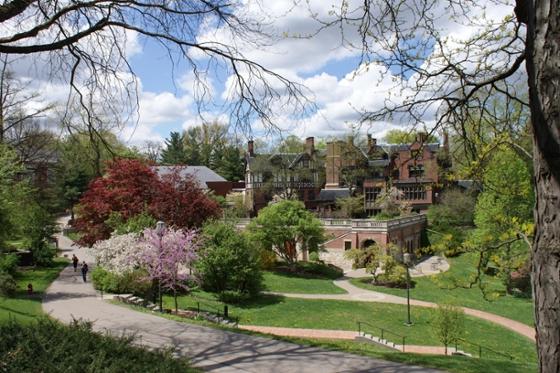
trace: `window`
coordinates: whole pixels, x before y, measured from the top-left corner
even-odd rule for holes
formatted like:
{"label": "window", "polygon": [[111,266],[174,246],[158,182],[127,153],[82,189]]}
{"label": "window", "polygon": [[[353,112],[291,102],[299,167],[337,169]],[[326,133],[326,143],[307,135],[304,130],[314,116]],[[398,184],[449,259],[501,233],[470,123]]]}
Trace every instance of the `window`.
{"label": "window", "polygon": [[344,250],[347,251],[352,249],[352,242],[350,241],[344,241]]}
{"label": "window", "polygon": [[422,165],[409,165],[408,168],[409,173],[409,177],[414,178],[423,177],[424,175],[424,166]]}
{"label": "window", "polygon": [[422,185],[406,185],[408,186],[403,186],[399,187],[399,189],[402,193],[402,198],[406,200],[424,200],[426,197],[426,191],[424,186]]}
{"label": "window", "polygon": [[365,207],[366,209],[370,209],[374,208],[374,203],[375,201],[378,197],[381,192],[381,188],[379,187],[367,187],[369,188],[365,188]]}

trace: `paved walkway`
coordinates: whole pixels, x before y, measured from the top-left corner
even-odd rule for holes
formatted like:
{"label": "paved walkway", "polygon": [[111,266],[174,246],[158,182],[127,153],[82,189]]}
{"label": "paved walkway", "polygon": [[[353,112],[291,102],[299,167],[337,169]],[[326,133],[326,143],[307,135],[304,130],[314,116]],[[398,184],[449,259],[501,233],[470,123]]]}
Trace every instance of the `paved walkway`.
{"label": "paved walkway", "polygon": [[[105,331],[117,335],[124,333],[135,333],[138,339],[138,343],[150,347],[172,346],[178,355],[189,357],[194,365],[207,371],[228,373],[249,372],[378,372],[415,372],[436,372],[436,370],[391,362],[345,353],[304,346],[266,338],[247,335],[185,323],[176,322],[150,314],[139,312],[103,301],[95,291],[90,283],[83,283],[79,272],[73,272],[72,266],[68,266],[47,290],[43,305],[44,311],[53,317],[67,323],[74,319],[92,320],[95,331]],[[59,246],[65,255],[70,257],[74,253],[82,260],[86,260],[92,269],[92,260],[85,250],[72,245],[72,241],[65,237],[59,237]]]}
{"label": "paved walkway", "polygon": [[[296,328],[273,327],[249,325],[239,325],[240,329],[248,330],[268,334],[279,336],[318,339],[330,339],[353,340],[359,337],[359,333],[355,331],[335,330],[312,329]],[[446,354],[444,346],[430,346],[406,345],[403,352],[436,355],[444,355]],[[403,351],[402,345],[395,344],[394,348],[398,350]],[[447,352],[448,356],[455,350],[450,347]]]}
{"label": "paved walkway", "polygon": [[[293,298],[314,299],[337,300],[368,302],[374,302],[400,304],[407,304],[406,298],[360,288],[351,284],[348,278],[344,278],[333,281],[335,285],[347,291],[347,294],[307,294],[285,293],[270,293]],[[500,316],[490,313],[465,307],[462,307],[465,314],[479,318],[502,326],[535,341],[535,329],[523,323]],[[433,308],[438,307],[436,303],[429,302],[411,299],[409,304],[416,306]]]}

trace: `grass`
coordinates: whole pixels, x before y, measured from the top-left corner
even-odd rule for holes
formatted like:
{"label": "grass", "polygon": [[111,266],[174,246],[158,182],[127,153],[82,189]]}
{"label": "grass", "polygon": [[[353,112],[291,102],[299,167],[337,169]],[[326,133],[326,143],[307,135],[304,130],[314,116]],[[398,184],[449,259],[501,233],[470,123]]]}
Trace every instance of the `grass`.
{"label": "grass", "polygon": [[[15,318],[18,322],[27,323],[42,315],[41,300],[43,294],[46,289],[56,278],[61,270],[68,264],[67,260],[60,258],[56,258],[53,267],[43,268],[23,268],[19,269],[16,276],[17,288],[17,292],[15,296],[10,298],[0,297],[0,323],[4,323],[11,318]],[[30,282],[33,285],[34,293],[31,297],[27,293],[27,286]]]}
{"label": "grass", "polygon": [[[239,318],[240,324],[267,326],[302,328],[357,330],[357,321],[364,321],[406,336],[407,344],[430,345],[441,345],[433,333],[431,320],[433,310],[419,307],[412,307],[412,317],[415,325],[411,327],[405,326],[406,306],[391,304],[326,300],[315,300],[288,298],[279,296],[265,295],[257,299],[237,305],[229,305],[230,316]],[[482,345],[500,352],[511,354],[523,361],[533,363],[536,359],[535,347],[533,342],[509,330],[477,318],[466,317],[465,339]],[[212,295],[208,293],[196,292],[194,296],[183,296],[179,298],[179,308],[196,308],[197,299],[201,304],[201,308],[213,307],[214,312],[224,306],[213,300]],[[173,302],[171,297],[164,297],[166,307],[173,308]],[[467,347],[467,352],[477,352],[471,347]]]}
{"label": "grass", "polygon": [[[410,290],[411,298],[436,303],[451,302],[459,305],[492,313],[502,316],[533,326],[534,322],[533,313],[533,304],[531,299],[521,298],[505,294],[505,287],[498,278],[484,275],[484,281],[487,287],[486,292],[491,296],[490,300],[485,299],[481,290],[476,286],[469,288],[456,287],[457,284],[462,285],[466,284],[475,273],[476,257],[472,254],[464,254],[458,257],[448,259],[451,266],[449,271],[435,276],[414,278],[415,286]],[[406,290],[370,285],[371,278],[351,279],[353,285],[366,289],[406,297]]]}
{"label": "grass", "polygon": [[265,271],[263,275],[265,291],[281,293],[318,294],[344,294],[346,291],[334,285],[331,281],[342,276],[342,272],[326,265],[307,262],[309,263],[297,263],[296,268],[292,270],[283,265],[277,265],[272,271]]}
{"label": "grass", "polygon": [[[533,363],[525,363],[518,361],[495,360],[487,358],[482,359],[453,356],[441,356],[401,353],[381,346],[365,342],[342,340],[313,339],[275,336],[244,330],[234,329],[200,320],[186,319],[172,315],[155,313],[157,315],[172,320],[227,330],[238,333],[260,336],[295,343],[301,345],[318,347],[330,350],[345,352],[407,364],[441,369],[455,373],[500,373],[504,372],[515,373],[537,372],[537,366]],[[146,308],[114,302],[122,306],[131,308],[141,312],[151,313]],[[197,294],[208,300],[211,294]]]}
{"label": "grass", "polygon": [[67,233],[66,236],[73,241],[78,241],[80,239],[81,235],[79,232],[71,231]]}

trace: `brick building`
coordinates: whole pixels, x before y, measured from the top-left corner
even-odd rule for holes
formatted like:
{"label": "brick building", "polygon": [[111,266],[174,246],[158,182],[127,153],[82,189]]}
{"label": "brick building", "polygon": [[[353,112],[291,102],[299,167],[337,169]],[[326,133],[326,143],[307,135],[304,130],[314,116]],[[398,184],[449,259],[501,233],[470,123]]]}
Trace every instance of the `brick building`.
{"label": "brick building", "polygon": [[301,153],[254,154],[253,141],[249,141],[246,155],[245,200],[247,208],[255,213],[277,196],[284,198],[297,198],[305,203],[307,208],[315,210],[327,210],[332,209],[337,198],[359,195],[363,196],[365,213],[372,216],[378,212],[375,201],[381,192],[391,186],[396,187],[399,191],[400,198],[409,202],[415,211],[422,211],[435,202],[436,194],[441,180],[440,171],[449,166],[447,138],[444,138],[444,146],[440,147],[439,143],[427,143],[427,134],[420,133],[412,144],[382,145],[369,135],[366,146],[355,145],[352,136],[345,141],[340,140],[328,142],[326,150],[322,152],[315,149],[313,137],[307,137]]}
{"label": "brick building", "polygon": [[324,183],[324,169],[323,156],[315,149],[313,137],[308,137],[305,142],[300,153],[286,153],[256,154],[254,150],[253,141],[249,141],[245,161],[246,166],[245,179],[245,200],[246,208],[256,214],[258,210],[264,207],[275,198],[291,199],[296,198],[301,201],[310,209],[315,209],[317,205],[317,198]]}

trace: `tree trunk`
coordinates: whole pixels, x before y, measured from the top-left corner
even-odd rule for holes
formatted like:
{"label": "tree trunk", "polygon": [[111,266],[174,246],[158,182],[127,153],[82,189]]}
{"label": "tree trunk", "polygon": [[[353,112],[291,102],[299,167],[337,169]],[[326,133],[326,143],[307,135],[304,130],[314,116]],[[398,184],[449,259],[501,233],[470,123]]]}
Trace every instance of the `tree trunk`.
{"label": "tree trunk", "polygon": [[560,13],[559,3],[554,0],[523,1],[528,10],[527,19],[527,64],[531,117],[534,135],[534,167],[536,202],[534,214],[535,222],[535,235],[532,254],[532,276],[535,311],[536,333],[540,372],[560,372],[560,98]]}

